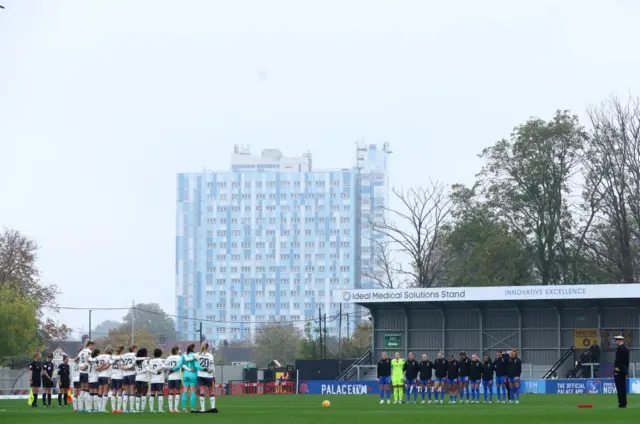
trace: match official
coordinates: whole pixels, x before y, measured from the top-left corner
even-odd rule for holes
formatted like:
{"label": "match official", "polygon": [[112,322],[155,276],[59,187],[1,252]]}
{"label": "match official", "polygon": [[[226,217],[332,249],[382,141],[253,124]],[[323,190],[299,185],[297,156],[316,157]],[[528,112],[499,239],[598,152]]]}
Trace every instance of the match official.
{"label": "match official", "polygon": [[624,336],[620,335],[615,337],[617,348],[614,366],[614,379],[616,387],[618,399],[618,408],[626,408],[627,404],[627,395],[626,380],[628,373],[630,355],[628,347],[625,344],[625,340]]}

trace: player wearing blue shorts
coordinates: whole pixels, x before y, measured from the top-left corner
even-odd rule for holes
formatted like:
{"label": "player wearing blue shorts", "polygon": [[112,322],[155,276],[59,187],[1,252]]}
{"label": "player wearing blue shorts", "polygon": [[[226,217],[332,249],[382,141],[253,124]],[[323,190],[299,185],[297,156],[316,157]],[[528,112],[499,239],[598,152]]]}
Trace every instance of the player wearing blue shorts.
{"label": "player wearing blue shorts", "polygon": [[417,393],[416,382],[418,377],[419,369],[419,363],[415,360],[415,356],[411,351],[408,355],[408,360],[404,364],[405,381],[406,389],[407,403],[411,403],[411,394],[413,391],[414,397],[414,404],[417,403]]}
{"label": "player wearing blue shorts", "polygon": [[448,363],[444,356],[442,352],[438,352],[437,357],[433,364],[434,374],[435,374],[434,383],[434,395],[436,403],[443,403],[445,394],[447,379],[447,371]]}
{"label": "player wearing blue shorts", "polygon": [[494,361],[495,381],[496,387],[497,403],[506,403],[507,398],[506,387],[506,358],[503,357],[502,352],[497,351],[496,354],[496,358]]}
{"label": "player wearing blue shorts", "polygon": [[458,363],[459,367],[459,378],[458,378],[460,393],[460,402],[465,401],[469,404],[469,392],[470,370],[470,360],[464,350],[460,354],[460,359]]}
{"label": "player wearing blue shorts", "polygon": [[469,377],[470,381],[471,399],[471,403],[480,403],[480,385],[482,376],[483,368],[483,364],[480,362],[477,354],[473,352],[470,365],[470,375]]}
{"label": "player wearing blue shorts", "polygon": [[484,360],[483,364],[482,381],[483,388],[484,394],[484,403],[491,403],[493,400],[493,385],[494,365],[487,354],[483,359]]}
{"label": "player wearing blue shorts", "polygon": [[387,396],[387,404],[390,404],[391,392],[391,360],[387,357],[387,352],[383,352],[380,360],[377,365],[377,378],[379,382],[380,386],[380,404],[384,404],[385,392]]}
{"label": "player wearing blue shorts", "polygon": [[509,352],[509,358],[507,362],[507,375],[510,393],[511,394],[509,403],[515,402],[517,404],[519,403],[520,387],[520,378],[522,369],[521,365],[521,361],[517,354],[515,349]]}
{"label": "player wearing blue shorts", "polygon": [[447,380],[449,392],[449,403],[456,403],[458,394],[459,363],[458,362],[453,354],[451,354],[447,363]]}
{"label": "player wearing blue shorts", "polygon": [[182,368],[183,370],[183,385],[185,389],[182,394],[182,408],[183,412],[186,412],[187,393],[190,395],[190,402],[191,410],[194,411],[196,407],[197,395],[197,371],[202,371],[203,369],[200,365],[195,354],[195,344],[192,343],[188,346],[187,353],[180,358],[180,361],[177,366],[172,369],[173,373]]}
{"label": "player wearing blue shorts", "polygon": [[428,400],[430,404],[432,401],[432,395],[431,391],[433,371],[433,363],[429,360],[427,355],[423,353],[422,359],[419,365],[419,375],[420,383],[422,391],[422,404],[426,403],[425,402],[425,397],[428,393]]}

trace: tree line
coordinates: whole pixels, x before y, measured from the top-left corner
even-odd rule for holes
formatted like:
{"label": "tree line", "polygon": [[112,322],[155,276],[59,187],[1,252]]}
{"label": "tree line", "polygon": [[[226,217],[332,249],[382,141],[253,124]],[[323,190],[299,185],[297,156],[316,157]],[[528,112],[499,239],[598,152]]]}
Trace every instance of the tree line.
{"label": "tree line", "polygon": [[64,324],[60,325],[44,316],[45,309],[55,310],[57,306],[56,299],[59,289],[54,285],[45,285],[40,280],[40,271],[36,265],[38,246],[35,242],[16,230],[6,229],[0,233],[0,329],[0,366],[20,364],[28,360],[34,352],[52,343],[65,340],[73,330]]}
{"label": "tree line", "polygon": [[372,335],[372,327],[370,322],[357,322],[352,334],[346,334],[340,338],[325,335],[323,330],[322,321],[310,321],[305,324],[303,331],[292,323],[278,323],[268,324],[258,328],[255,337],[255,361],[258,366],[265,366],[273,360],[277,360],[284,365],[294,364],[296,359],[325,359],[358,358],[365,354],[371,347]]}
{"label": "tree line", "polygon": [[400,206],[383,206],[384,212],[367,224],[386,238],[374,240],[377,271],[363,275],[385,289],[401,286],[417,287],[552,284],[637,283],[640,272],[640,101],[637,97],[624,100],[613,97],[587,111],[588,121],[584,124],[572,112],[559,110],[548,120],[533,118],[517,126],[509,136],[482,150],[479,155],[483,162],[472,185],[457,184],[449,187],[438,181],[431,181],[420,187],[406,190],[392,189],[393,196]]}
{"label": "tree line", "polygon": [[[0,366],[23,367],[30,359],[34,352],[50,350],[67,341],[74,331],[67,324],[59,324],[45,316],[46,311],[59,312],[57,300],[59,291],[57,286],[43,283],[40,279],[41,273],[37,265],[39,247],[35,241],[15,229],[4,229],[0,234],[0,329]],[[130,344],[132,326],[134,330],[134,340],[141,346],[153,346],[177,339],[174,320],[161,309],[156,303],[136,305],[127,311],[121,321],[107,321],[92,329],[91,337],[102,347],[106,345]]]}

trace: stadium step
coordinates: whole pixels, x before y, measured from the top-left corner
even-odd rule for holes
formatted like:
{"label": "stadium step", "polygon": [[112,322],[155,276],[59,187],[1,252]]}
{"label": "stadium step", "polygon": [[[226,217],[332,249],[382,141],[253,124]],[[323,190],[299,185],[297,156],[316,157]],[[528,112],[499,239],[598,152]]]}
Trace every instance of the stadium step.
{"label": "stadium step", "polygon": [[542,379],[549,379],[569,358],[573,358],[575,351],[575,346],[572,347],[564,351],[563,353],[556,363],[543,375]]}
{"label": "stadium step", "polygon": [[372,353],[369,349],[363,356],[359,358],[339,375],[335,380],[349,380],[354,377],[357,373],[357,367],[360,365],[372,365]]}

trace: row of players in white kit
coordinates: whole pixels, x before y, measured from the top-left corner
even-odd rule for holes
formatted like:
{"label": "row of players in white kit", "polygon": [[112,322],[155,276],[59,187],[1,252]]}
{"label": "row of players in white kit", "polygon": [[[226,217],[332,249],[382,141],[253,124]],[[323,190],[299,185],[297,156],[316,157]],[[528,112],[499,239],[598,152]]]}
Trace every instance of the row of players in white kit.
{"label": "row of players in white kit", "polygon": [[[84,349],[80,350],[72,368],[74,389],[73,406],[75,411],[86,412],[107,412],[107,403],[110,398],[112,412],[145,412],[150,395],[149,412],[155,412],[155,398],[158,399],[158,412],[164,412],[164,392],[165,378],[169,387],[169,412],[178,412],[180,408],[182,370],[172,371],[181,362],[182,354],[177,346],[172,349],[172,355],[165,359],[161,357],[163,351],[155,349],[153,358],[147,357],[146,349],[138,349],[134,344],[129,348],[129,352],[124,353],[124,347],[118,346],[115,352],[108,346],[102,355],[89,341]],[[203,351],[195,355],[203,369],[198,371],[198,381],[209,382],[201,387],[200,400],[201,410],[205,410],[205,399],[209,396],[211,408],[215,408],[215,398],[210,391],[215,372],[213,355],[205,350],[209,347],[203,343]]]}

